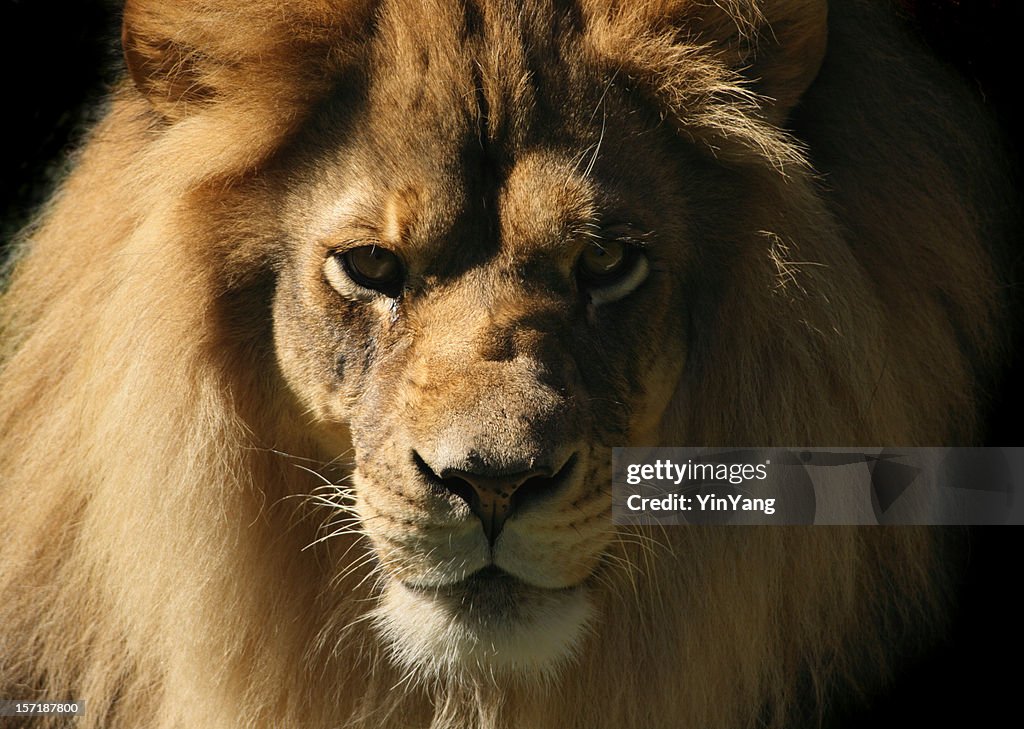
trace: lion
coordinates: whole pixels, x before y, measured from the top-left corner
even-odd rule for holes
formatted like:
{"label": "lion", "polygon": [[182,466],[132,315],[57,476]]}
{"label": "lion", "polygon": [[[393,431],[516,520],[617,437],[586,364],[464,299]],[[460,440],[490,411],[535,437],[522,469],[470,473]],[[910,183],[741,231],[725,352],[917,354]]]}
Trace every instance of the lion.
{"label": "lion", "polygon": [[464,0],[127,0],[122,33],[127,72],[66,178],[12,256],[3,300],[0,418],[0,696],[86,702],[80,718],[43,717],[31,726],[97,728],[560,727],[742,727],[815,721],[847,697],[866,695],[892,677],[902,654],[941,629],[948,585],[944,536],[921,528],[615,527],[611,524],[611,447],[977,444],[1008,347],[1004,268],[1009,212],[999,141],[969,89],[924,51],[883,3],[809,0]]}

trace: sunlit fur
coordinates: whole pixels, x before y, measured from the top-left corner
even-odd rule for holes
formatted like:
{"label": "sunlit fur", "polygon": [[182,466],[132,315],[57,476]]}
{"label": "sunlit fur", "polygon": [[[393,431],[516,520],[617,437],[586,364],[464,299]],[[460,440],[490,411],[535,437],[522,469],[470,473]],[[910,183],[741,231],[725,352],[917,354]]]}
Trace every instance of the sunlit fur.
{"label": "sunlit fur", "polygon": [[[353,453],[343,428],[329,431],[282,380],[270,324],[281,222],[262,170],[289,170],[288,148],[333,82],[358,65],[371,2],[320,0],[222,2],[139,0],[128,5],[126,37],[135,83],[122,83],[55,196],[16,249],[0,311],[0,697],[86,700],[81,729],[410,727],[463,728],[746,727],[813,715],[834,689],[868,689],[890,675],[894,656],[934,629],[944,592],[935,534],[911,529],[687,528],[613,531],[572,624],[586,627],[569,657],[494,675],[486,655],[470,657],[434,614],[425,616],[435,644],[455,650],[422,667],[373,627],[384,609],[414,625],[419,616],[391,591],[348,490]],[[994,146],[967,93],[879,14],[834,2],[824,67],[808,92],[824,48],[822,4],[803,0],[696,2],[586,0],[575,8],[593,62],[631,88],[703,159],[744,191],[742,206],[726,198],[694,211],[704,241],[729,255],[707,258],[693,285],[714,290],[714,309],[681,312],[696,342],[675,382],[650,381],[650,391],[674,393],[647,422],[637,409],[632,442],[735,445],[925,445],[977,441],[989,377],[1000,359],[1001,316],[995,247],[1005,215]],[[444,38],[453,3],[396,0],[375,16]],[[540,0],[521,13],[500,2],[486,2],[486,23],[555,13]],[[494,58],[515,58],[515,49],[498,46]],[[634,356],[604,344],[623,363]],[[661,159],[635,161],[658,170]]]}

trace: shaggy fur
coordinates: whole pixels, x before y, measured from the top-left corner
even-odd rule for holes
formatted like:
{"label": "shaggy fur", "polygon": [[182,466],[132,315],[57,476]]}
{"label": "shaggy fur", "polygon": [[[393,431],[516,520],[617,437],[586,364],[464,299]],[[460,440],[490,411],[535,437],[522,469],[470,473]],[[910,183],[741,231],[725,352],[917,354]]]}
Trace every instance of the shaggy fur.
{"label": "shaggy fur", "polygon": [[[485,1],[397,0],[130,0],[125,11],[126,79],[62,187],[19,246],[0,305],[0,697],[86,700],[81,728],[406,727],[744,727],[812,717],[836,689],[860,691],[886,678],[894,658],[932,626],[943,588],[935,533],[912,530],[721,528],[614,531],[607,522],[608,447],[619,444],[926,445],[975,442],[1004,335],[999,258],[1008,215],[996,144],[970,96],[873,2],[831,2],[805,0]],[[431,533],[476,523],[430,491],[409,463],[410,450],[443,461],[464,441],[508,458],[565,444],[579,459],[565,502],[509,521],[505,543],[519,540],[515,560],[538,587],[577,590],[550,621],[539,598],[533,626],[498,653],[465,646],[464,627],[397,589],[399,579],[446,579],[470,562],[480,531]],[[651,274],[629,297],[599,306],[582,303],[567,274],[591,234],[619,233],[651,258]],[[322,274],[340,248],[368,238],[398,252],[422,274],[398,303],[336,290]],[[462,539],[468,548],[444,563],[438,552]],[[534,639],[551,654],[515,653]]]}

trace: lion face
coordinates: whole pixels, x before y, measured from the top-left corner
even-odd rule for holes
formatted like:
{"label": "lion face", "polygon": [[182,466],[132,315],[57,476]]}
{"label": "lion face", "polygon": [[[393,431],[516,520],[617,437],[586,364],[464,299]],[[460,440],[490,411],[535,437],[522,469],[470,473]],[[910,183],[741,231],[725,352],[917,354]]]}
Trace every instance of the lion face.
{"label": "lion face", "polygon": [[[276,348],[285,378],[327,432],[349,431],[355,454],[355,510],[376,554],[385,587],[378,620],[400,657],[415,665],[547,667],[569,654],[592,614],[590,598],[610,538],[610,446],[652,441],[685,362],[682,285],[687,246],[680,213],[686,206],[685,175],[660,176],[638,160],[681,156],[678,143],[658,126],[658,116],[631,102],[608,74],[568,75],[559,63],[527,73],[522,58],[493,58],[472,44],[447,46],[402,27],[389,28],[372,55],[374,72],[335,97],[297,147],[305,166],[292,172],[285,205],[289,240],[274,305]],[[549,54],[583,54],[572,46],[546,49]]]}

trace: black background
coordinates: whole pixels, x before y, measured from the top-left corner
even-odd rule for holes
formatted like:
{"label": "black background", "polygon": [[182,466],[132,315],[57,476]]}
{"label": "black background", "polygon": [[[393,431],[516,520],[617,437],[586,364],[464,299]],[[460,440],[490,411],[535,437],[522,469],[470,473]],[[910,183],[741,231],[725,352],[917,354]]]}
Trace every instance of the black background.
{"label": "black background", "polygon": [[[4,72],[0,190],[0,250],[46,196],[70,152],[92,119],[102,112],[102,98],[120,72],[118,3],[112,0],[78,0],[60,3],[49,0],[3,0],[0,22],[0,67]],[[930,723],[975,725],[1015,723],[1024,672],[1018,668],[1024,646],[1024,616],[1017,586],[1024,572],[1021,565],[1023,532],[1015,527],[972,529],[968,535],[967,569],[962,580],[952,628],[945,640],[908,663],[895,686],[868,707],[828,718],[827,724],[841,726],[903,727]],[[1018,0],[899,0],[933,50],[974,82],[982,99],[1000,116],[1014,144],[1018,117],[1010,102],[1019,91],[1018,34],[1024,32],[1024,21]],[[1018,358],[998,392],[988,440],[991,445],[1020,445],[1022,429],[1021,418],[1024,347],[1017,346]]]}

